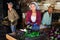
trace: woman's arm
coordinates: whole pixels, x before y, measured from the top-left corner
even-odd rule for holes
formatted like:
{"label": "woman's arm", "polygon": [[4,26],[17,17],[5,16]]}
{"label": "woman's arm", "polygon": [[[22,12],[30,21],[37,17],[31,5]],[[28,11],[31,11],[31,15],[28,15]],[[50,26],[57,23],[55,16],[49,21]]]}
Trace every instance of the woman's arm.
{"label": "woman's arm", "polygon": [[26,16],[26,24],[29,24],[30,22],[30,13],[31,12],[27,11]]}
{"label": "woman's arm", "polygon": [[41,24],[41,12],[38,11],[37,14],[37,19],[36,23],[39,25]]}

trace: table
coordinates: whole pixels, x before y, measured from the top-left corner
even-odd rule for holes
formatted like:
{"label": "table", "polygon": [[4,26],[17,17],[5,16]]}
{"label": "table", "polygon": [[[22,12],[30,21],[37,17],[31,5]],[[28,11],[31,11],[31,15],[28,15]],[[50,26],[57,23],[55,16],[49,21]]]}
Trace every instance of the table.
{"label": "table", "polygon": [[52,22],[52,25],[60,25],[60,22]]}
{"label": "table", "polygon": [[[18,33],[20,33],[19,31],[17,34],[11,35],[11,33],[7,34],[6,33],[6,38],[9,40],[19,40],[21,37],[24,38],[23,40],[25,39],[25,36],[21,36],[23,35]],[[43,36],[45,35],[41,35],[42,40],[44,37]],[[44,30],[45,30],[45,29],[44,28]]]}
{"label": "table", "polygon": [[6,38],[9,40],[18,40],[16,39],[11,36],[7,34],[6,33]]}
{"label": "table", "polygon": [[52,22],[52,27],[59,28],[60,28],[60,22]]}

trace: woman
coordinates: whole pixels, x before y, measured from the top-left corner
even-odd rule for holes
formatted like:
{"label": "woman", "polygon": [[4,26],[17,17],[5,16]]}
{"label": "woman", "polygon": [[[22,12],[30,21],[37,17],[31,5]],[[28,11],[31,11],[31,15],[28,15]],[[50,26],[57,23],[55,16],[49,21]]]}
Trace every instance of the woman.
{"label": "woman", "polygon": [[32,3],[29,5],[30,9],[31,10],[27,11],[26,19],[26,23],[30,25],[35,25],[33,24],[40,25],[41,21],[41,13],[36,9],[36,5],[33,3]]}

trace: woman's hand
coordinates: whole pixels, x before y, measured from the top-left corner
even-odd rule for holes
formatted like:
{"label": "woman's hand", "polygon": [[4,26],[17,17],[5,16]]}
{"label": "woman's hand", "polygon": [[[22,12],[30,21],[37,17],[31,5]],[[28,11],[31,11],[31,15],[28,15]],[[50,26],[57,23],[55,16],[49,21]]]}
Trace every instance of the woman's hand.
{"label": "woman's hand", "polygon": [[31,24],[29,23],[31,22],[27,22],[27,25]]}

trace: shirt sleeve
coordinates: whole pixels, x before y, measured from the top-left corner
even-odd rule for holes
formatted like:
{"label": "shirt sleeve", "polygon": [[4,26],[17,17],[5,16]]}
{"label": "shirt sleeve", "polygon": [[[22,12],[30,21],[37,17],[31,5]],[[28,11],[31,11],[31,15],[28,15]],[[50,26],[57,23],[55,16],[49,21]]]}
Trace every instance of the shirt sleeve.
{"label": "shirt sleeve", "polygon": [[45,12],[42,19],[42,24],[45,25],[47,19],[46,18],[46,17],[47,16]]}
{"label": "shirt sleeve", "polygon": [[14,9],[14,12],[15,20],[19,19],[19,17],[16,11]]}
{"label": "shirt sleeve", "polygon": [[28,10],[26,13],[26,25],[29,21],[30,23],[30,14]]}
{"label": "shirt sleeve", "polygon": [[41,23],[41,12],[38,11],[37,22],[38,25],[42,24]]}

